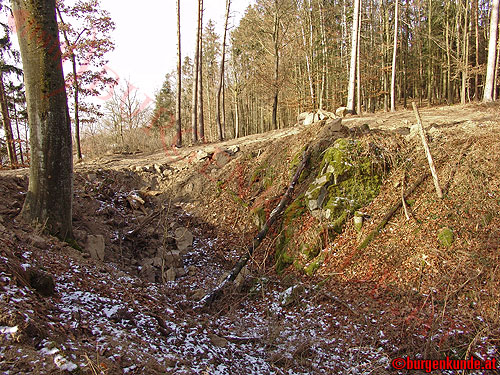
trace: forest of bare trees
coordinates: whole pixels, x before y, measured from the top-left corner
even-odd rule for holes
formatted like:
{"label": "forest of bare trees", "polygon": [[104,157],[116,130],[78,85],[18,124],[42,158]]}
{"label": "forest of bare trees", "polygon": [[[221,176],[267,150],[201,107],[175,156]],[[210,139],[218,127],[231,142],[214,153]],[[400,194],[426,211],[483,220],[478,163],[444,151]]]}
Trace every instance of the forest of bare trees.
{"label": "forest of bare trees", "polygon": [[[292,126],[300,112],[320,109],[332,111],[343,105],[352,113],[396,110],[410,107],[410,101],[417,101],[419,106],[449,104],[496,100],[498,92],[498,0],[255,0],[237,21],[229,0],[225,2],[225,16],[218,28],[214,21],[203,16],[205,3],[199,0],[196,9],[182,7],[183,1],[177,0],[178,34],[175,42],[178,46],[177,70],[166,74],[165,82],[156,96],[156,107],[150,119],[142,118],[139,127],[161,128],[164,135],[179,147],[185,144],[226,139]],[[66,77],[72,112],[77,158],[81,158],[79,130],[89,127],[107,129],[116,116],[116,112],[97,108],[85,97],[97,95],[103,88],[108,89],[117,83],[102,69],[107,60],[104,54],[113,49],[112,34],[114,24],[108,13],[100,9],[98,0],[88,0],[80,6],[68,7],[62,0],[57,2],[61,39],[66,48],[63,57],[73,61],[73,70]],[[17,155],[27,151],[21,147],[23,133],[27,133],[26,112],[22,105],[24,93],[16,94],[9,76],[7,57],[10,45],[2,46],[4,87],[2,97],[5,140],[0,144],[5,161],[17,164]],[[187,12],[197,21],[196,45],[192,56],[181,53],[181,31],[180,16]],[[77,61],[83,59],[82,54],[92,55],[94,68],[77,73]],[[85,22],[98,25],[99,35],[89,35]],[[117,143],[123,142],[122,132],[116,135]],[[2,25],[7,38],[8,25]],[[11,130],[14,124],[18,134]]]}
{"label": "forest of bare trees", "polygon": [[[204,98],[201,104],[206,112],[207,140],[240,136],[294,125],[297,114],[305,111],[321,109],[334,110],[340,106],[346,106],[352,112],[369,112],[408,108],[411,101],[417,101],[419,105],[442,105],[496,99],[498,88],[498,37],[495,30],[498,24],[498,1],[480,0],[415,0],[411,1],[373,0],[347,1],[343,0],[258,0],[248,7],[238,25],[230,30],[225,59],[221,56],[224,44],[223,37],[215,34],[212,20],[206,23],[203,34],[203,84]],[[188,57],[183,62],[182,123],[186,133],[190,130],[192,83],[196,64]],[[220,110],[219,83],[224,82],[222,97],[226,98]],[[488,64],[491,71],[490,86],[486,85]],[[222,71],[224,79],[217,77]]]}

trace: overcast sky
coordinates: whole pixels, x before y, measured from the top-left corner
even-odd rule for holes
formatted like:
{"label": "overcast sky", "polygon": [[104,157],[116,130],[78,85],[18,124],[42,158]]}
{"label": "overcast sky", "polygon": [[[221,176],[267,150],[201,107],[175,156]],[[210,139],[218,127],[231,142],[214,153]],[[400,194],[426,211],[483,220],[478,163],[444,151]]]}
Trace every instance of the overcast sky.
{"label": "overcast sky", "polygon": [[[139,90],[144,100],[147,96],[154,100],[154,93],[161,87],[165,74],[176,69],[177,47],[177,33],[176,0],[144,0],[135,3],[125,2],[121,0],[101,0],[102,7],[110,12],[116,26],[114,37],[116,48],[109,56],[108,67],[114,72],[113,76],[123,80],[129,79]],[[193,56],[197,23],[197,0],[181,0],[181,24],[182,52],[183,58],[187,55]],[[210,18],[216,23],[218,34],[222,35],[224,22],[225,8],[225,0],[204,0],[204,26]],[[252,0],[232,0],[231,8],[232,24],[237,23]]]}

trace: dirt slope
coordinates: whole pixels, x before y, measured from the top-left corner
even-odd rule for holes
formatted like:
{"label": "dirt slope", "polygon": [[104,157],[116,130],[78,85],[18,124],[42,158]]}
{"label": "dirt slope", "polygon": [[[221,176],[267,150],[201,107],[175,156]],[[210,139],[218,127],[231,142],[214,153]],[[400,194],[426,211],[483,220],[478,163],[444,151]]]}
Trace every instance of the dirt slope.
{"label": "dirt slope", "polygon": [[[408,199],[410,220],[400,210],[366,249],[358,250],[359,244],[399,198],[403,173],[408,186],[428,169],[418,137],[402,136],[387,131],[411,126],[415,121],[411,111],[346,118],[343,123],[354,130],[344,134],[361,139],[394,138],[401,147],[399,156],[404,156],[385,177],[379,196],[363,210],[367,218],[360,233],[349,220],[341,234],[322,246],[325,260],[312,278],[290,267],[278,275],[275,266],[277,227],[258,250],[241,284],[228,291],[216,305],[204,310],[197,309],[197,301],[234,263],[257,230],[256,209],[262,207],[268,216],[287,187],[297,153],[323,130],[323,124],[285,129],[217,144],[163,150],[151,155],[108,155],[76,165],[74,224],[77,243],[71,246],[16,221],[27,186],[27,171],[0,171],[0,370],[7,374],[81,373],[86,374],[309,374],[313,373],[374,374],[396,373],[391,367],[391,360],[398,357],[444,358],[498,358],[499,316],[500,177],[497,171],[500,160],[500,105],[473,105],[423,109],[421,115],[430,135],[430,145],[446,192],[444,200],[437,199],[429,178]],[[146,262],[162,249],[173,254],[180,247],[178,232],[187,229],[195,238],[181,259],[185,275],[178,274],[174,281],[166,281],[166,269],[157,267],[145,273]],[[104,262],[88,253],[89,236],[102,236],[105,244]],[[450,247],[439,244],[438,233],[443,227],[453,230],[453,241]],[[374,131],[365,134],[358,129],[365,123]],[[480,369],[475,374],[489,373]]]}

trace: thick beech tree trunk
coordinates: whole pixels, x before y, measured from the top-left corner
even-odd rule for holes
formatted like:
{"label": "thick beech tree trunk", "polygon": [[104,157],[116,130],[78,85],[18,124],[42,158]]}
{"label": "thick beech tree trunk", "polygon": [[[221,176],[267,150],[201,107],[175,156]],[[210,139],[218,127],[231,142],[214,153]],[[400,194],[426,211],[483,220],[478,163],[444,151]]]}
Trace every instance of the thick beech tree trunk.
{"label": "thick beech tree trunk", "polygon": [[360,0],[354,0],[353,24],[352,28],[351,49],[351,55],[349,77],[348,91],[347,108],[351,113],[355,113],[355,93],[356,71],[357,54],[359,53],[358,40],[359,26]]}
{"label": "thick beech tree trunk", "polygon": [[41,225],[50,232],[63,239],[72,236],[72,217],[73,169],[71,128],[61,59],[61,55],[55,9],[55,0],[12,0],[14,15],[23,63],[30,132],[31,159],[28,191],[21,214],[22,218],[31,223]]}
{"label": "thick beech tree trunk", "polygon": [[492,0],[492,6],[490,24],[490,32],[488,49],[487,72],[485,84],[484,91],[483,101],[488,102],[493,101],[494,95],[494,91],[496,90],[495,83],[495,65],[497,48],[498,30],[499,12],[499,8],[500,0]]}

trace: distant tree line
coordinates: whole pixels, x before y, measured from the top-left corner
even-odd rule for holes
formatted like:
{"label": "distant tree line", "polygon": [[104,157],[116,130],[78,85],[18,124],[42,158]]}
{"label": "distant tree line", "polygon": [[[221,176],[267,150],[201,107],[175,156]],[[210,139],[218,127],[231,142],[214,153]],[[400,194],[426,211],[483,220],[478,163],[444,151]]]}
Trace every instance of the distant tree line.
{"label": "distant tree line", "polygon": [[[213,22],[209,20],[203,28],[201,48],[194,60],[184,56],[178,74],[172,73],[167,76],[169,90],[158,93],[156,112],[169,112],[162,105],[174,103],[177,95],[176,82],[181,81],[179,122],[183,134],[194,134],[187,140],[197,141],[192,121],[193,108],[203,106],[205,113],[206,140],[210,141],[267,131],[293,125],[299,112],[319,109],[330,110],[346,105],[351,112],[370,112],[408,107],[413,100],[422,105],[436,105],[496,100],[498,93],[498,0],[307,0],[258,0],[248,7],[238,26],[231,30],[228,40],[216,34]],[[204,99],[195,103],[192,90],[201,86]],[[203,77],[200,85],[193,84],[197,77]],[[230,1],[225,3],[229,10]]]}

